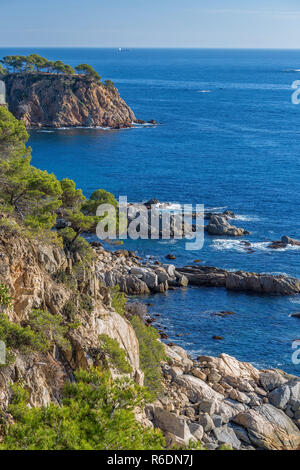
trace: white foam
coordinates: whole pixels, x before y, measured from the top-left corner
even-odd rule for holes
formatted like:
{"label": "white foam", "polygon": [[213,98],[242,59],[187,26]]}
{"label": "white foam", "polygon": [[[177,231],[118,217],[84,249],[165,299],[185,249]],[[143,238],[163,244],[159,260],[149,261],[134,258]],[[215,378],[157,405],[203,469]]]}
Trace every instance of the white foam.
{"label": "white foam", "polygon": [[239,214],[234,216],[236,217],[231,219],[235,220],[234,219],[236,220],[247,221],[256,221],[260,220],[259,217],[255,216],[247,215],[241,215]]}
{"label": "white foam", "polygon": [[[248,246],[239,240],[215,239],[213,242],[213,248],[216,250],[232,250],[240,252],[244,252],[250,249],[272,253],[276,252],[280,252],[300,250],[300,246],[286,245],[288,246],[276,249],[270,248],[271,241],[261,242],[251,242],[251,245]],[[284,274],[283,272],[278,274]]]}
{"label": "white foam", "polygon": [[198,90],[197,93],[210,93],[213,91],[211,90]]}
{"label": "white foam", "polygon": [[215,239],[213,242],[213,249],[220,251],[228,250],[232,250],[240,252],[244,252],[247,247],[239,241],[237,240],[233,240]]}

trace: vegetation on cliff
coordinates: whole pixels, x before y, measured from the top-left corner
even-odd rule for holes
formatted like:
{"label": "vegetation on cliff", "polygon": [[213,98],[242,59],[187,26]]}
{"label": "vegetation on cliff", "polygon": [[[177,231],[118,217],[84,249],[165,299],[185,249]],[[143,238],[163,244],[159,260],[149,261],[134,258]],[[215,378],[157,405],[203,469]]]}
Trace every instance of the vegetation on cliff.
{"label": "vegetation on cliff", "polygon": [[113,380],[108,372],[104,372],[98,369],[92,369],[88,371],[80,371],[75,373],[76,382],[64,385],[64,397],[61,405],[52,404],[46,407],[29,409],[27,405],[28,401],[28,393],[17,384],[12,387],[13,394],[9,410],[14,420],[14,424],[5,429],[4,437],[0,446],[2,450],[146,450],[163,450],[164,440],[160,431],[146,428],[136,421],[133,411],[136,407],[142,407],[147,399],[147,394],[143,388],[134,384],[128,379],[121,379]]}
{"label": "vegetation on cliff", "polygon": [[[125,351],[115,339],[103,334],[98,337],[98,349],[89,352],[98,368],[91,368],[86,364],[88,370],[75,370],[72,383],[66,382],[62,398],[57,395],[54,403],[38,407],[34,406],[28,407],[28,402],[33,399],[28,392],[27,378],[34,366],[41,364],[48,367],[55,361],[54,351],[64,352],[64,361],[69,360],[74,370],[77,364],[73,361],[74,343],[70,343],[70,331],[82,328],[78,319],[82,310],[87,315],[92,314],[94,299],[90,288],[84,290],[93,262],[93,251],[81,235],[83,231],[89,228],[99,220],[93,213],[100,202],[116,203],[113,195],[103,190],[95,191],[88,201],[72,180],[66,179],[60,181],[52,174],[39,170],[31,165],[30,148],[25,148],[28,136],[23,123],[18,122],[3,105],[0,110],[0,232],[9,234],[9,239],[16,238],[19,245],[23,239],[31,254],[38,248],[37,241],[42,239],[41,247],[50,246],[60,250],[64,249],[66,259],[73,259],[72,268],[52,272],[52,278],[63,288],[52,293],[46,303],[55,304],[51,312],[46,308],[33,308],[25,315],[18,309],[22,319],[15,322],[15,302],[7,285],[0,283],[0,313],[0,340],[6,344],[7,362],[1,366],[1,375],[18,359],[18,372],[21,364],[26,364],[24,375],[14,372],[9,394],[10,402],[8,409],[0,409],[0,449],[117,449],[121,450],[160,449],[164,448],[164,438],[159,430],[145,427],[136,420],[135,412],[141,410],[150,398],[149,390],[134,383],[129,377],[113,380],[110,372],[111,368],[123,374],[130,374],[132,369]],[[124,296],[116,291],[113,295],[115,308],[122,314],[125,302]],[[70,226],[55,230],[58,216],[67,221]],[[60,310],[56,302],[60,294],[66,297]],[[55,383],[61,379],[56,371],[53,379]],[[31,275],[37,275],[36,269],[32,268]],[[42,281],[51,283],[49,276]],[[26,363],[26,357],[34,359]]]}
{"label": "vegetation on cliff", "polygon": [[27,56],[16,55],[16,56],[9,55],[4,57],[0,62],[1,63],[0,74],[16,73],[25,72],[29,73],[34,71],[39,72],[62,74],[71,75],[75,74],[75,69],[80,74],[82,74],[89,78],[98,81],[102,80],[100,76],[89,64],[80,64],[74,68],[67,64],[66,64],[59,60],[55,61],[51,61],[36,54],[31,54]]}

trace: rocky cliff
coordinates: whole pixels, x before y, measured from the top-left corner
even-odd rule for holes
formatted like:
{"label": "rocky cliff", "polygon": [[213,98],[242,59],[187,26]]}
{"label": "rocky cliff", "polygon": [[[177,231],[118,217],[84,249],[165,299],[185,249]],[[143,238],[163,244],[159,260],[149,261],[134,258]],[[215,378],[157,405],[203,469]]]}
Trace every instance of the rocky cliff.
{"label": "rocky cliff", "polygon": [[[13,298],[13,306],[0,308],[13,323],[23,325],[33,308],[41,308],[70,321],[70,304],[75,308],[76,319],[80,321],[80,326],[68,332],[71,349],[63,352],[58,346],[47,352],[33,352],[24,354],[17,350],[14,363],[0,369],[0,409],[7,422],[11,416],[6,412],[11,398],[10,383],[21,382],[29,393],[31,406],[47,405],[51,402],[60,403],[63,383],[72,379],[74,370],[99,365],[95,352],[99,346],[99,335],[104,334],[117,340],[132,368],[131,376],[138,384],[143,384],[143,374],[140,368],[139,344],[134,330],[125,317],[118,314],[112,306],[110,287],[103,287],[103,280],[107,280],[107,266],[114,264],[113,273],[124,270],[125,265],[135,270],[136,279],[141,281],[139,261],[132,253],[119,251],[113,255],[100,247],[95,247],[95,260],[88,269],[83,268],[77,256],[73,257],[61,248],[50,243],[26,239],[10,228],[2,215],[0,227],[0,283],[8,286]],[[165,348],[168,361],[162,363],[163,381],[163,391],[155,402],[147,405],[144,412],[136,416],[144,425],[161,428],[166,438],[167,447],[174,444],[185,446],[192,440],[201,442],[207,449],[216,449],[225,443],[235,449],[279,449],[298,449],[300,445],[300,378],[275,370],[259,370],[247,363],[240,362],[224,353],[217,358],[204,356],[193,359],[181,348],[170,342]],[[77,287],[79,296],[76,303],[74,299],[75,287],[68,284],[68,275],[76,270],[80,281]],[[88,296],[93,300],[90,306],[82,305],[81,300]],[[163,267],[161,269],[156,276],[161,276]],[[171,284],[172,277],[166,273]],[[176,279],[177,286],[183,284]]]}
{"label": "rocky cliff", "polygon": [[6,86],[6,100],[10,111],[19,119],[23,120],[27,128],[54,127],[52,128],[82,126],[86,127],[95,126],[117,128],[130,127],[136,119],[133,112],[120,96],[116,88],[108,87],[103,84],[79,75],[64,75],[45,73],[20,73],[7,75],[4,79]]}
{"label": "rocky cliff", "polygon": [[[105,334],[117,340],[126,353],[127,359],[132,368],[131,377],[139,384],[143,384],[143,374],[139,368],[139,344],[131,324],[123,317],[117,314],[111,306],[111,299],[109,289],[101,287],[95,274],[93,266],[87,270],[83,268],[81,272],[80,291],[78,299],[74,299],[74,287],[61,280],[76,267],[75,261],[66,254],[63,249],[52,244],[33,241],[24,238],[5,226],[2,216],[0,226],[0,284],[5,284],[10,290],[13,300],[12,306],[6,308],[1,305],[0,313],[5,313],[13,324],[24,325],[32,309],[45,309],[54,315],[60,315],[65,321],[70,320],[70,306],[79,323],[79,327],[69,331],[68,338],[72,348],[63,352],[57,347],[47,353],[35,351],[24,354],[18,350],[15,351],[15,361],[6,367],[0,368],[0,408],[4,413],[7,408],[11,394],[9,385],[21,379],[30,395],[30,405],[35,406],[45,405],[51,402],[59,402],[64,381],[72,379],[73,371],[79,368],[86,369],[98,363],[94,353],[99,347],[99,334]],[[80,305],[80,299],[86,298],[87,294],[93,303],[87,307]]]}

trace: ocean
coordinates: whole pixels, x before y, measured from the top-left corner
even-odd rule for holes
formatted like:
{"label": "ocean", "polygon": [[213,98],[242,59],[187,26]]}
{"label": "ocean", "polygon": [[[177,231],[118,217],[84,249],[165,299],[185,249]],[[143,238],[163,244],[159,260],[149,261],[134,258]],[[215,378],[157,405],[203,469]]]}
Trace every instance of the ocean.
{"label": "ocean", "polygon": [[[238,214],[233,223],[250,231],[251,235],[241,238],[252,243],[254,253],[247,252],[237,238],[205,236],[204,248],[199,251],[186,251],[184,241],[125,241],[124,248],[135,249],[142,257],[152,255],[163,262],[168,252],[176,255],[175,265],[182,266],[199,259],[205,264],[233,270],[242,269],[248,271],[289,274],[300,278],[300,249],[293,247],[282,250],[267,249],[268,241],[280,239],[283,234],[300,239],[299,201],[300,185],[300,107],[291,103],[293,81],[300,80],[300,50],[131,49],[120,52],[116,49],[0,49],[0,55],[38,53],[52,60],[61,60],[73,66],[83,62],[91,64],[103,78],[113,80],[121,95],[131,107],[139,119],[155,119],[160,125],[119,130],[83,129],[39,130],[30,132],[30,144],[33,150],[33,164],[56,174],[58,178],[68,177],[74,179],[88,197],[96,188],[104,188],[118,196],[125,196],[133,203],[155,198],[162,202],[205,205],[206,210],[221,211],[228,209]],[[168,330],[169,340],[183,346],[193,355],[227,353],[262,368],[276,367],[300,376],[300,366],[292,362],[293,341],[300,338],[300,320],[289,315],[300,311],[300,296],[282,297],[229,292],[220,288],[188,288],[150,296],[143,300],[152,304],[149,312],[161,314],[157,322]],[[231,310],[235,314],[224,318],[213,315],[220,310]],[[213,335],[223,336],[223,341],[212,340]]]}

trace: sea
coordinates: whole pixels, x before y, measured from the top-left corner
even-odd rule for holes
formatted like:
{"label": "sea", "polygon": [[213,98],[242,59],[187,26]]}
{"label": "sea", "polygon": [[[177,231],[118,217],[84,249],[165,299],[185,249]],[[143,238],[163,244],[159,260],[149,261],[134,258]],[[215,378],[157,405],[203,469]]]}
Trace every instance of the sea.
{"label": "sea", "polygon": [[[300,239],[299,197],[300,189],[300,107],[292,103],[293,83],[300,78],[300,50],[146,49],[115,49],[57,48],[31,49],[1,48],[0,55],[37,53],[51,60],[61,60],[73,66],[82,63],[90,63],[104,79],[112,79],[121,95],[134,111],[137,118],[145,120],[155,119],[159,124],[119,130],[82,128],[29,131],[34,165],[54,173],[59,178],[73,178],[87,197],[96,189],[103,188],[118,196],[126,196],[130,202],[141,202],[154,198],[169,204],[204,204],[206,211],[220,212],[231,210],[238,216],[231,223],[252,232],[241,239],[206,235],[202,250],[186,251],[184,240],[126,240],[123,248],[134,249],[139,255],[183,266],[200,259],[200,264],[235,270],[293,275],[300,278],[300,247],[273,250],[267,247],[270,241],[279,239],[284,235]],[[290,315],[300,312],[300,295],[284,297],[233,292],[220,288],[191,287],[143,297],[142,301],[150,305],[150,314],[158,314],[156,326],[166,331],[171,341],[185,348],[195,357],[200,354],[217,355],[223,352],[261,368],[278,368],[299,376],[300,320]],[[233,311],[233,315],[221,317],[214,314],[222,311]],[[252,252],[246,250],[242,240],[252,243]],[[168,261],[165,257],[168,253],[176,255],[176,261]],[[221,341],[213,340],[215,335],[224,337]]]}

